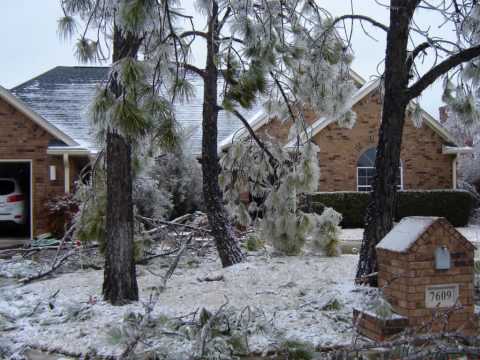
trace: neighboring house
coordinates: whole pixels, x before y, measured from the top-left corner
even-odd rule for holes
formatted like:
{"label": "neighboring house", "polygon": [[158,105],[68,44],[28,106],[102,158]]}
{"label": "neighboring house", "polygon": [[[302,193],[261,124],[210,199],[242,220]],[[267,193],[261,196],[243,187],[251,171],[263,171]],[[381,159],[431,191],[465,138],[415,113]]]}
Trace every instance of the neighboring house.
{"label": "neighboring house", "polygon": [[[367,83],[353,72],[352,76],[359,87],[348,105],[357,113],[357,121],[352,129],[340,128],[336,122],[338,118],[328,118],[309,113],[306,118],[309,128],[305,131],[319,148],[320,181],[318,190],[327,192],[338,191],[370,191],[375,170],[374,166],[381,114],[380,82],[376,80]],[[457,156],[462,153],[472,151],[469,147],[458,146],[454,138],[430,115],[423,110],[423,125],[417,129],[408,117],[404,128],[399,176],[397,180],[399,188],[404,190],[421,189],[456,189],[457,165]],[[282,121],[263,112],[250,121],[251,128],[261,135],[277,139],[288,148],[295,146],[296,140],[288,140],[290,121]],[[223,151],[236,139],[247,134],[243,131],[225,139],[219,146]]]}
{"label": "neighboring house", "polygon": [[[46,203],[56,197],[72,191],[81,169],[88,165],[98,152],[88,121],[88,110],[97,86],[107,79],[109,67],[57,67],[8,91],[0,87],[0,177],[19,177],[30,204],[28,233],[34,237],[49,230]],[[338,128],[334,119],[318,118],[312,113],[308,119],[313,140],[320,146],[319,157],[321,176],[319,191],[368,191],[374,170],[373,165],[381,108],[377,82],[366,83],[357,74],[351,73],[359,88],[352,100],[352,105],[358,117],[356,126],[351,130]],[[421,129],[414,128],[410,120],[405,127],[399,186],[404,189],[446,189],[455,187],[456,167],[455,163],[457,154],[470,149],[457,146],[451,136],[428,114],[424,112],[425,124]],[[189,135],[187,144],[195,155],[201,151],[201,134],[203,83],[198,77],[191,77],[196,92],[193,97],[183,103],[175,104],[176,119]],[[260,135],[271,134],[287,146],[291,146],[288,137],[289,123],[267,114],[261,106],[242,113]],[[218,125],[219,149],[225,149],[239,136],[245,136],[245,131],[240,121],[233,116],[220,111]]]}
{"label": "neighboring house", "polygon": [[[72,191],[80,171],[95,157],[98,151],[89,125],[88,116],[89,105],[93,99],[97,86],[106,80],[109,71],[109,67],[57,67],[8,91],[0,86],[0,177],[13,177],[20,180],[28,202],[28,228],[24,233],[34,237],[49,230],[49,217],[46,205],[48,201]],[[191,78],[196,94],[187,102],[176,104],[176,118],[189,137],[187,143],[193,153],[197,154],[201,152],[201,131],[203,92],[203,82],[198,78]],[[221,141],[242,126],[241,122],[224,112],[220,112],[218,135]],[[251,113],[245,112],[247,118],[251,118]],[[10,235],[0,233],[0,238]]]}

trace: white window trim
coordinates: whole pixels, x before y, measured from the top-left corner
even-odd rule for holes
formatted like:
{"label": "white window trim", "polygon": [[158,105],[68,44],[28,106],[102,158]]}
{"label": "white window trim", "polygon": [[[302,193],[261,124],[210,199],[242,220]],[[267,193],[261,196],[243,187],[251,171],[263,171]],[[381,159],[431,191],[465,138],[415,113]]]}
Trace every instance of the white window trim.
{"label": "white window trim", "polygon": [[[375,169],[375,167],[374,166],[366,167],[361,167],[357,166],[356,169],[356,176],[357,192],[366,192],[366,191],[362,191],[359,189],[368,189],[367,191],[371,191],[371,185],[359,185],[359,169]],[[404,181],[403,177],[404,173],[403,166],[399,166],[400,172],[400,183],[398,186],[398,190],[404,190]]]}

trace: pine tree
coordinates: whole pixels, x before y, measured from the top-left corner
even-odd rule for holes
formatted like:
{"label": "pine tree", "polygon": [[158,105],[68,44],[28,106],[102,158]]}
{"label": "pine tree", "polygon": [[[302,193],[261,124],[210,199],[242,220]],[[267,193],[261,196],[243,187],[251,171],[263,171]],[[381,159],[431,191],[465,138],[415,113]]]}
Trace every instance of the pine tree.
{"label": "pine tree", "polygon": [[[334,31],[329,31],[329,24],[323,22],[322,10],[310,1],[268,1],[264,0],[246,1],[196,1],[198,9],[206,15],[206,32],[201,32],[193,28],[188,31],[178,32],[171,26],[172,37],[179,50],[175,61],[180,67],[201,77],[204,82],[202,160],[204,201],[215,241],[223,265],[228,266],[243,260],[243,255],[234,237],[229,218],[224,206],[219,181],[220,169],[217,144],[217,124],[219,111],[228,111],[239,118],[252,135],[252,130],[241,114],[241,109],[253,106],[260,95],[268,99],[269,109],[275,108],[293,122],[299,133],[304,128],[303,109],[306,104],[327,114],[332,113],[343,107],[353,89],[353,84],[349,79],[348,65],[352,58]],[[201,69],[191,64],[183,54],[189,54],[190,45],[198,39],[206,44],[206,67]],[[314,37],[322,34],[326,35],[325,46],[320,50],[309,45],[314,44]],[[265,145],[254,135],[256,142],[272,163],[276,161]],[[183,12],[181,16],[190,19],[194,16]]]}
{"label": "pine tree", "polygon": [[[241,261],[244,257],[234,236],[228,215],[224,207],[222,194],[218,181],[220,170],[217,143],[218,111],[227,111],[238,117],[251,133],[248,123],[241,114],[241,109],[252,107],[262,93],[270,108],[275,108],[295,124],[298,134],[305,129],[303,110],[307,105],[328,115],[342,110],[354,87],[349,75],[350,52],[328,21],[324,21],[322,10],[310,1],[289,0],[285,1],[256,0],[252,1],[195,0],[196,10],[189,12],[178,7],[178,1],[168,0],[63,0],[67,16],[59,23],[66,33],[72,33],[75,27],[71,20],[71,14],[80,12],[86,23],[108,33],[106,22],[115,17],[117,26],[142,40],[141,50],[153,84],[132,93],[141,98],[149,91],[167,94],[171,103],[187,98],[193,90],[189,81],[192,72],[204,82],[202,159],[204,201],[213,236],[223,265],[228,266]],[[89,59],[102,54],[101,41],[87,40],[85,31],[79,42],[79,57]],[[119,111],[130,118],[129,124],[142,125],[142,118],[132,105],[137,104],[128,98]],[[191,63],[193,44],[199,42],[206,48],[205,67],[200,68]],[[110,114],[111,93],[96,101],[101,114]],[[195,21],[200,13],[206,22],[204,31],[196,30]],[[135,77],[136,71],[119,72],[128,81]],[[267,148],[256,138],[258,145],[275,162]],[[323,37],[323,47],[314,46],[318,37]]]}
{"label": "pine tree", "polygon": [[[105,85],[99,87],[97,96],[92,106],[92,122],[97,129],[100,141],[105,146],[107,174],[106,225],[105,238],[106,244],[103,292],[105,300],[115,305],[119,305],[138,300],[138,292],[134,256],[134,225],[132,191],[132,153],[137,151],[143,139],[160,128],[166,129],[172,122],[168,104],[159,96],[150,82],[144,65],[137,60],[140,48],[144,43],[149,30],[139,24],[139,17],[147,5],[128,1],[70,0],[62,0],[61,4],[65,15],[59,22],[60,33],[73,36],[76,28],[75,15],[87,23],[77,43],[77,57],[84,62],[106,60],[101,45],[101,40],[113,39],[113,66]],[[96,28],[97,40],[91,40],[86,36],[92,28]],[[172,131],[164,131],[159,138],[170,136]]]}
{"label": "pine tree", "polygon": [[[376,172],[365,221],[365,230],[356,277],[363,282],[366,278],[371,285],[376,285],[375,277],[370,275],[377,271],[375,245],[392,229],[396,202],[396,181],[406,114],[416,107],[411,102],[419,97],[426,88],[439,78],[444,78],[445,92],[443,98],[465,122],[476,121],[478,117],[478,109],[475,99],[478,89],[480,75],[478,70],[480,51],[480,5],[475,1],[452,0],[434,3],[420,0],[391,0],[388,5],[390,12],[390,26],[383,25],[376,20],[366,16],[354,14],[348,14],[332,20],[332,26],[344,24],[346,19],[370,24],[384,31],[387,35],[385,65],[383,80],[383,97],[382,120],[379,132],[379,139],[375,164]],[[451,26],[456,38],[456,42],[430,35],[429,29],[421,29],[413,17],[421,10],[437,13],[443,23],[443,27]],[[435,64],[423,73],[417,68],[417,63],[430,53],[435,60]],[[410,46],[413,35],[424,38],[423,42]]]}

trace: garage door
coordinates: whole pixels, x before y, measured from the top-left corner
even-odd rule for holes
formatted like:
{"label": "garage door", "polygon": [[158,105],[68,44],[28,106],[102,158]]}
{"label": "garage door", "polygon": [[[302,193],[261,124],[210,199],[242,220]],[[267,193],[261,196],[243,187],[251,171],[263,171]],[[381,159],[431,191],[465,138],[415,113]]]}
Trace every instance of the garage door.
{"label": "garage door", "polygon": [[0,245],[4,245],[10,241],[14,242],[18,240],[26,239],[30,239],[32,234],[32,217],[31,210],[32,206],[31,191],[31,161],[8,161],[0,160]]}

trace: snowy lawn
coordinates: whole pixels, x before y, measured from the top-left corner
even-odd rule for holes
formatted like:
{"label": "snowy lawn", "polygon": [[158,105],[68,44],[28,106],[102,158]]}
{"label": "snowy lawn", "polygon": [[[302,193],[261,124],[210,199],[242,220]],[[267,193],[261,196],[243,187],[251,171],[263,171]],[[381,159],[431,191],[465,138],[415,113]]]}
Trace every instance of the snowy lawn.
{"label": "snowy lawn", "polygon": [[[248,305],[261,310],[273,325],[273,330],[253,335],[249,341],[250,351],[265,351],[285,339],[298,339],[320,346],[350,343],[354,336],[352,324],[352,308],[371,303],[375,295],[374,290],[352,285],[358,256],[349,255],[333,258],[311,256],[295,257],[269,257],[264,254],[248,257],[248,262],[222,270],[219,263],[210,257],[201,259],[201,264],[193,258],[186,258],[177,269],[154,309],[153,316],[179,317],[204,307],[214,312],[228,299],[228,306],[240,311]],[[95,349],[100,354],[120,354],[125,344],[111,342],[112,329],[120,327],[125,323],[124,316],[129,313],[144,313],[144,306],[140,303],[115,308],[101,301],[102,271],[81,270],[21,287],[15,285],[3,286],[0,293],[0,332],[3,328],[2,342],[11,348],[19,349],[26,344],[86,353],[87,349]],[[160,279],[151,273],[165,273],[165,262],[158,261],[148,267],[138,266],[140,292],[141,300],[146,301],[154,288],[160,284]],[[166,336],[155,345],[167,347],[172,359],[180,359],[193,351],[193,341]],[[201,281],[206,277],[223,279],[218,281]],[[5,260],[0,260],[0,271]]]}

